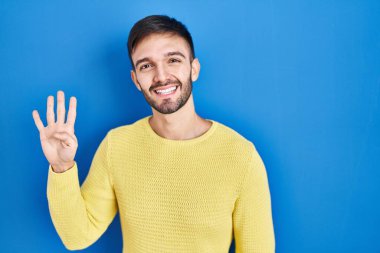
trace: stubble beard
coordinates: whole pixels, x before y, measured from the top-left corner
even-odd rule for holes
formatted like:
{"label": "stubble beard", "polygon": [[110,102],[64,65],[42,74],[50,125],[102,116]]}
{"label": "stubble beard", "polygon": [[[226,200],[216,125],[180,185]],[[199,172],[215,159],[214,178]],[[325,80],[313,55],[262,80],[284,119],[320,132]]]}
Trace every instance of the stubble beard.
{"label": "stubble beard", "polygon": [[169,84],[174,84],[179,86],[176,92],[181,91],[180,95],[174,102],[172,98],[169,98],[156,100],[148,93],[151,91],[146,91],[141,89],[147,103],[157,111],[163,114],[169,114],[173,113],[177,111],[185,105],[189,98],[192,92],[192,86],[191,71],[189,77],[186,82],[185,85],[177,79],[176,81],[170,81],[160,84],[153,85],[150,89],[153,94],[153,89],[161,86],[165,86]]}

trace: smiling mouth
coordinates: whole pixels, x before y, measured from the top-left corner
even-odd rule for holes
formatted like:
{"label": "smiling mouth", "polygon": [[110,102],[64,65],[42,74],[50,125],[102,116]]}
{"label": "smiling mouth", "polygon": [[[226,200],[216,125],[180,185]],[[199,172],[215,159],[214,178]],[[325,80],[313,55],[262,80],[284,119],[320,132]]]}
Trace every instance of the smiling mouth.
{"label": "smiling mouth", "polygon": [[164,97],[174,94],[178,88],[178,86],[174,86],[164,89],[158,89],[154,90],[155,93],[161,97]]}

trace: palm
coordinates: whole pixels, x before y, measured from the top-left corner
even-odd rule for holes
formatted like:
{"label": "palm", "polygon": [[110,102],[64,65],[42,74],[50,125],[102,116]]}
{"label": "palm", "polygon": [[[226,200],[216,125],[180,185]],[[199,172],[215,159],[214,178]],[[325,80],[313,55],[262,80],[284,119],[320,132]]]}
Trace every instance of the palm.
{"label": "palm", "polygon": [[[44,154],[49,162],[53,165],[56,161],[65,162],[63,163],[73,161],[75,156],[76,150],[76,146],[69,146],[59,139],[53,136],[57,133],[66,131],[69,132],[69,130],[62,130],[67,127],[65,126],[52,125],[54,126],[49,126],[45,127],[44,131],[40,131],[40,136],[41,144]],[[76,136],[72,133],[73,137]]]}
{"label": "palm", "polygon": [[74,133],[74,127],[76,115],[76,98],[72,97],[70,100],[69,110],[66,123],[64,122],[65,118],[65,107],[64,94],[62,91],[58,91],[57,95],[58,99],[57,106],[57,121],[55,121],[54,106],[54,96],[49,96],[47,100],[47,125],[45,128],[39,116],[37,111],[33,111],[33,117],[36,125],[40,133],[40,139],[43,152],[50,164],[59,166],[73,163],[78,145],[77,139]]}

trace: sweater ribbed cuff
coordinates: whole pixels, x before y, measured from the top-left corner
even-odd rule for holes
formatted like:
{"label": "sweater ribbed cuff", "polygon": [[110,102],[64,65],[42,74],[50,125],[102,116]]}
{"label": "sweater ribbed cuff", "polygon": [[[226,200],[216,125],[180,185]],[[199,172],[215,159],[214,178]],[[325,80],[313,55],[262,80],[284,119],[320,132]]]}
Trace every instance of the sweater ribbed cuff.
{"label": "sweater ribbed cuff", "polygon": [[78,175],[78,172],[77,163],[75,162],[74,166],[66,171],[61,173],[55,173],[51,165],[49,165],[48,179],[47,186],[47,193],[48,199],[50,196],[65,195],[80,190]]}

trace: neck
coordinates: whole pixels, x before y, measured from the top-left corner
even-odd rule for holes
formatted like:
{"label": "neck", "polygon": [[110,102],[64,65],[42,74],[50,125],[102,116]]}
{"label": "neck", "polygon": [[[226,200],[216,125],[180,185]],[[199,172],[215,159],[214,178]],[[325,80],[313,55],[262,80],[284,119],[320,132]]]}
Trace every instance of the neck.
{"label": "neck", "polygon": [[153,109],[153,116],[150,118],[149,123],[153,130],[159,135],[164,138],[174,140],[183,140],[196,138],[204,133],[208,130],[212,123],[200,117],[195,111],[192,93],[186,104],[181,108],[177,111],[171,114],[163,114]]}

